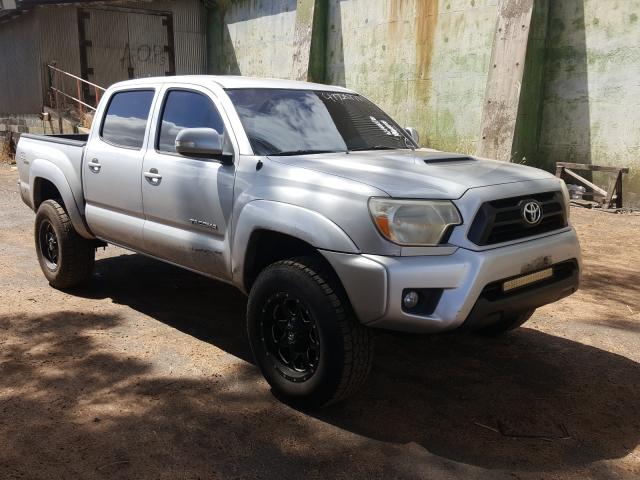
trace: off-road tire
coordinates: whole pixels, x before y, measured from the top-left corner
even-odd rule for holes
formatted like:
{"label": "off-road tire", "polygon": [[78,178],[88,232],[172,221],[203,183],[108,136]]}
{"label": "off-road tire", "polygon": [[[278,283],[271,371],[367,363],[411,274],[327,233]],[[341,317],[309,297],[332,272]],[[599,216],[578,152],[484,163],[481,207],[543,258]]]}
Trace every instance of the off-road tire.
{"label": "off-road tire", "polygon": [[[350,396],[365,383],[373,362],[374,340],[372,331],[357,320],[352,312],[351,307],[335,274],[320,261],[312,257],[302,257],[276,262],[262,271],[256,280],[250,292],[247,313],[247,327],[248,337],[255,360],[276,397],[286,402],[302,408],[315,408],[337,402]],[[317,367],[309,378],[297,379],[288,378],[282,371],[281,362],[269,349],[263,337],[265,312],[270,300],[283,295],[298,299],[316,323],[319,339]]]}
{"label": "off-road tire", "polygon": [[[95,250],[93,242],[82,237],[76,232],[69,217],[63,207],[56,200],[45,200],[39,207],[36,215],[35,226],[35,243],[38,259],[42,270],[50,285],[56,288],[67,289],[78,286],[87,280],[93,270],[95,259]],[[47,228],[51,226],[56,238],[58,247],[57,262],[53,263],[47,259],[43,252],[42,229]]]}
{"label": "off-road tire", "polygon": [[477,331],[478,334],[485,336],[491,336],[495,337],[500,336],[523,325],[532,316],[536,309],[532,309],[502,319],[502,320],[492,325],[483,328]]}

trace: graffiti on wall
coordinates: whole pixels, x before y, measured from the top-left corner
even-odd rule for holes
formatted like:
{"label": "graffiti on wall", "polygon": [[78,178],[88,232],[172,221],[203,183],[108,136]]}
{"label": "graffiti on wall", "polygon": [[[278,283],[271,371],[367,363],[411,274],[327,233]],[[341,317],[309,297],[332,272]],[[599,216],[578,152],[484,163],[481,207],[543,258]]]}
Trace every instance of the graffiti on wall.
{"label": "graffiti on wall", "polygon": [[131,68],[135,65],[146,64],[162,66],[167,63],[167,56],[165,50],[165,46],[161,45],[157,45],[143,44],[132,47],[127,43],[124,47],[120,61],[123,68]]}

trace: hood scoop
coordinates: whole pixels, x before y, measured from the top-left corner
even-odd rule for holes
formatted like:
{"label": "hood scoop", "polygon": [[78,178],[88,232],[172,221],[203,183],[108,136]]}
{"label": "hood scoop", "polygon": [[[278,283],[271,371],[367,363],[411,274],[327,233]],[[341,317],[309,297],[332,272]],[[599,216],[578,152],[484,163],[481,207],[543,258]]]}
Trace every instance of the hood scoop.
{"label": "hood scoop", "polygon": [[471,162],[476,160],[470,157],[462,156],[458,157],[442,157],[424,158],[423,160],[425,164],[432,164],[453,163],[453,162],[458,163],[463,161],[467,161]]}

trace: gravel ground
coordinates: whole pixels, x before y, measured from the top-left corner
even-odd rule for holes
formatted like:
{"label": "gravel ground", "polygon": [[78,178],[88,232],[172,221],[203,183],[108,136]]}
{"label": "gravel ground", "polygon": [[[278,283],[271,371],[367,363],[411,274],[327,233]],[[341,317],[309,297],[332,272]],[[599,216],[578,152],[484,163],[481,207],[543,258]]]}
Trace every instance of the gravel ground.
{"label": "gravel ground", "polygon": [[251,360],[243,332],[246,298],[231,287],[114,247],[99,252],[94,278],[86,288],[69,294],[50,288],[39,270],[32,239],[33,213],[23,205],[16,191],[17,172],[0,164],[0,478],[293,478],[466,478],[640,479],[640,217],[572,209],[572,218],[581,238],[585,260],[583,289],[570,298],[539,310],[526,326],[498,340],[459,335],[417,336],[382,333],[378,339],[375,365],[366,387],[352,399],[318,412],[302,413],[276,401]]}

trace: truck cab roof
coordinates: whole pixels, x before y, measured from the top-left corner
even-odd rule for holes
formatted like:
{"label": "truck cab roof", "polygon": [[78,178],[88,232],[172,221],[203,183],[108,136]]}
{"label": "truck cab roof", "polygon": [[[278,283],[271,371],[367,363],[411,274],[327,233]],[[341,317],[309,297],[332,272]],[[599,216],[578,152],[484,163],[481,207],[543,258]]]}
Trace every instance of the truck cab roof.
{"label": "truck cab roof", "polygon": [[229,75],[181,75],[179,76],[170,76],[142,78],[124,81],[113,84],[111,88],[120,88],[128,86],[155,85],[167,83],[178,83],[206,85],[210,83],[214,83],[225,89],[244,88],[281,89],[314,90],[330,91],[348,93],[356,93],[344,87],[322,84],[300,81],[270,78],[265,78]]}

